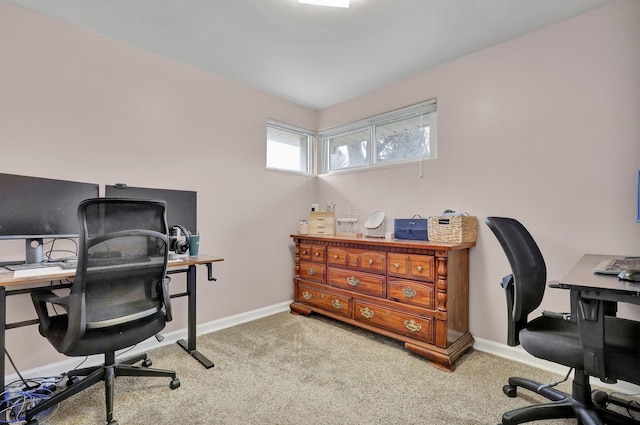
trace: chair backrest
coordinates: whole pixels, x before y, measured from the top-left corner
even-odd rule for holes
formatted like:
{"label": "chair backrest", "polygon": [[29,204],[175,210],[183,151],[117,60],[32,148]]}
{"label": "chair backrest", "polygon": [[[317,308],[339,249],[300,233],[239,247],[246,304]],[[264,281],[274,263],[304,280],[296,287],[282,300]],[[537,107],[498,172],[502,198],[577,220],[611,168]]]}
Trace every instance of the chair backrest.
{"label": "chair backrest", "polygon": [[82,294],[84,301],[84,321],[86,329],[107,327],[125,324],[156,314],[163,309],[170,311],[169,298],[166,292],[166,275],[168,252],[168,243],[166,213],[166,203],[161,201],[108,198],[96,198],[82,201],[77,209],[80,229],[77,273],[71,290],[71,294]]}
{"label": "chair backrest", "polygon": [[518,345],[517,333],[527,322],[527,316],[540,305],[546,286],[546,266],[542,255],[534,239],[523,225],[515,219],[498,217],[486,217],[485,222],[495,235],[504,251],[511,267],[513,281],[510,287],[505,287],[507,298],[512,294],[512,306],[510,306],[510,320],[514,323],[513,330],[511,326],[509,340],[510,345]]}

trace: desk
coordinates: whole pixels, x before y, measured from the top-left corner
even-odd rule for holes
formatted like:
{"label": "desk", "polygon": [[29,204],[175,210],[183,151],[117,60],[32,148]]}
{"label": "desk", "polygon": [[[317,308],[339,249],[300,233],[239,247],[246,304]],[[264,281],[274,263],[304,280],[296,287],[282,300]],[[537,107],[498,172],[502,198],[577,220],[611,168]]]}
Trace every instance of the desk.
{"label": "desk", "polygon": [[622,302],[640,305],[640,283],[635,283],[618,280],[617,276],[596,274],[592,271],[601,261],[620,256],[587,254],[559,281],[549,283],[550,287],[569,289],[571,293],[571,319],[578,322],[581,340],[584,347],[584,358],[585,372],[589,375],[601,378],[607,378],[604,363],[603,349],[604,345],[604,315],[615,316],[618,302]]}
{"label": "desk", "polygon": [[[75,275],[75,270],[68,270],[51,274],[27,277],[15,277],[13,272],[0,268],[0,350],[2,354],[0,361],[0,386],[4,391],[5,377],[5,358],[4,354],[5,344],[5,330],[39,323],[37,319],[7,324],[6,319],[6,299],[7,295],[28,294],[32,290],[39,287],[43,287],[46,282],[48,288],[61,288],[70,287],[72,284],[63,284],[52,286],[48,282],[72,279]],[[191,257],[182,257],[182,261],[169,263],[167,274],[187,273],[186,291],[178,294],[171,294],[171,298],[188,296],[188,331],[187,340],[179,340],[178,344],[193,357],[199,361],[204,367],[209,368],[215,365],[203,355],[196,350],[196,265],[206,265],[208,269],[208,280],[215,280],[212,275],[212,263],[223,261],[224,258],[202,255]]]}

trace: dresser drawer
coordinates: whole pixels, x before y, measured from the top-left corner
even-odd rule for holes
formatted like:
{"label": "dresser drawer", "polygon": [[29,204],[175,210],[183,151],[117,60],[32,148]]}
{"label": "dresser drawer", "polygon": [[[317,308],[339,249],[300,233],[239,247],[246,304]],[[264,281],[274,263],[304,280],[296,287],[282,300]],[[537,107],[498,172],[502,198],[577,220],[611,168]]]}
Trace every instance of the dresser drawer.
{"label": "dresser drawer", "polygon": [[386,259],[386,253],[375,251],[369,251],[358,249],[347,249],[335,247],[328,247],[327,256],[327,263],[329,266],[344,267],[351,269],[383,274],[385,273],[387,264]]}
{"label": "dresser drawer", "polygon": [[327,265],[330,266],[341,267],[346,268],[347,266],[348,251],[344,249],[335,247],[327,247]]}
{"label": "dresser drawer", "polygon": [[354,302],[354,317],[357,321],[381,328],[421,341],[432,344],[433,342],[434,319],[431,317],[425,317],[380,306],[379,306],[355,299]]}
{"label": "dresser drawer", "polygon": [[317,307],[327,311],[347,317],[351,317],[351,298],[346,296],[334,294],[328,291],[313,287],[309,285],[299,284],[297,301]]}
{"label": "dresser drawer", "polygon": [[312,262],[304,261],[300,261],[299,277],[302,279],[315,281],[320,282],[325,282],[326,274],[326,267],[322,264]]}
{"label": "dresser drawer", "polygon": [[435,261],[433,256],[427,255],[415,255],[388,253],[388,275],[417,279],[433,282],[435,277]]}
{"label": "dresser drawer", "polygon": [[329,268],[327,275],[327,284],[337,287],[345,289],[379,297],[383,297],[386,295],[385,286],[385,277],[382,275],[377,275],[351,271],[343,269]]}
{"label": "dresser drawer", "polygon": [[300,260],[303,261],[311,261],[315,262],[324,263],[325,257],[325,246],[319,245],[300,244],[299,252]]}
{"label": "dresser drawer", "polygon": [[431,283],[391,278],[387,282],[388,288],[388,298],[391,300],[426,308],[430,309],[434,309],[434,285]]}
{"label": "dresser drawer", "polygon": [[384,253],[373,251],[366,251],[359,254],[359,264],[360,268],[366,271],[381,273],[386,273],[386,254]]}

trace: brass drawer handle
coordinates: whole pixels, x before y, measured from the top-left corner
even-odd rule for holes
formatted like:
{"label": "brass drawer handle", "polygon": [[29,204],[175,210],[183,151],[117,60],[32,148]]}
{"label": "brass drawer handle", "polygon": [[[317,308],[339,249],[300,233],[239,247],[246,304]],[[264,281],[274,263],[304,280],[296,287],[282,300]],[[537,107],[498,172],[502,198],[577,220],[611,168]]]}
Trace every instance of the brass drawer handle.
{"label": "brass drawer handle", "polygon": [[417,292],[414,290],[410,288],[403,288],[401,291],[405,297],[410,298],[412,298],[416,296]]}
{"label": "brass drawer handle", "polygon": [[316,252],[315,255],[317,257],[319,257],[321,254],[318,252]]}
{"label": "brass drawer handle", "polygon": [[397,263],[395,263],[394,266],[395,269],[398,269],[399,268],[399,264]]}
{"label": "brass drawer handle", "polygon": [[303,298],[307,300],[311,300],[313,296],[312,295],[311,293],[307,291],[303,291],[302,294]]}
{"label": "brass drawer handle", "polygon": [[369,265],[373,265],[375,261],[372,259],[371,259],[368,261]]}
{"label": "brass drawer handle", "polygon": [[348,284],[355,287],[355,286],[359,285],[360,281],[356,278],[353,276],[346,278]]}
{"label": "brass drawer handle", "polygon": [[338,259],[340,257],[336,254],[334,254],[334,259]]}
{"label": "brass drawer handle", "polygon": [[420,331],[422,327],[420,324],[416,323],[414,319],[410,319],[412,320],[405,320],[404,323],[405,326],[409,331],[414,332],[418,332]]}
{"label": "brass drawer handle", "polygon": [[316,272],[315,271],[313,268],[309,268],[311,269],[308,269],[308,274],[311,276],[315,275]]}
{"label": "brass drawer handle", "polygon": [[304,249],[302,252],[303,255],[306,255],[307,253],[306,249],[305,251]]}
{"label": "brass drawer handle", "polygon": [[366,307],[364,308],[360,308],[361,315],[365,318],[368,319],[372,318],[374,316],[375,312]]}
{"label": "brass drawer handle", "polygon": [[421,266],[417,266],[417,270],[418,272],[422,272],[423,271],[423,267]]}
{"label": "brass drawer handle", "polygon": [[339,310],[343,308],[344,306],[344,304],[338,300],[334,300],[332,303],[333,307]]}

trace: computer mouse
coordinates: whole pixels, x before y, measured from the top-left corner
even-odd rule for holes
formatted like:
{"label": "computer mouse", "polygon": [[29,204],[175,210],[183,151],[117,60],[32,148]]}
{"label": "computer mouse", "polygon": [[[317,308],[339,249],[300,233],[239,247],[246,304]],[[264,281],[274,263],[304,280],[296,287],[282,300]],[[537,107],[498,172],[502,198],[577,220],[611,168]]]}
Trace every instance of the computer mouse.
{"label": "computer mouse", "polygon": [[633,282],[640,282],[640,270],[638,269],[628,269],[623,271],[618,274],[618,278],[621,280]]}

